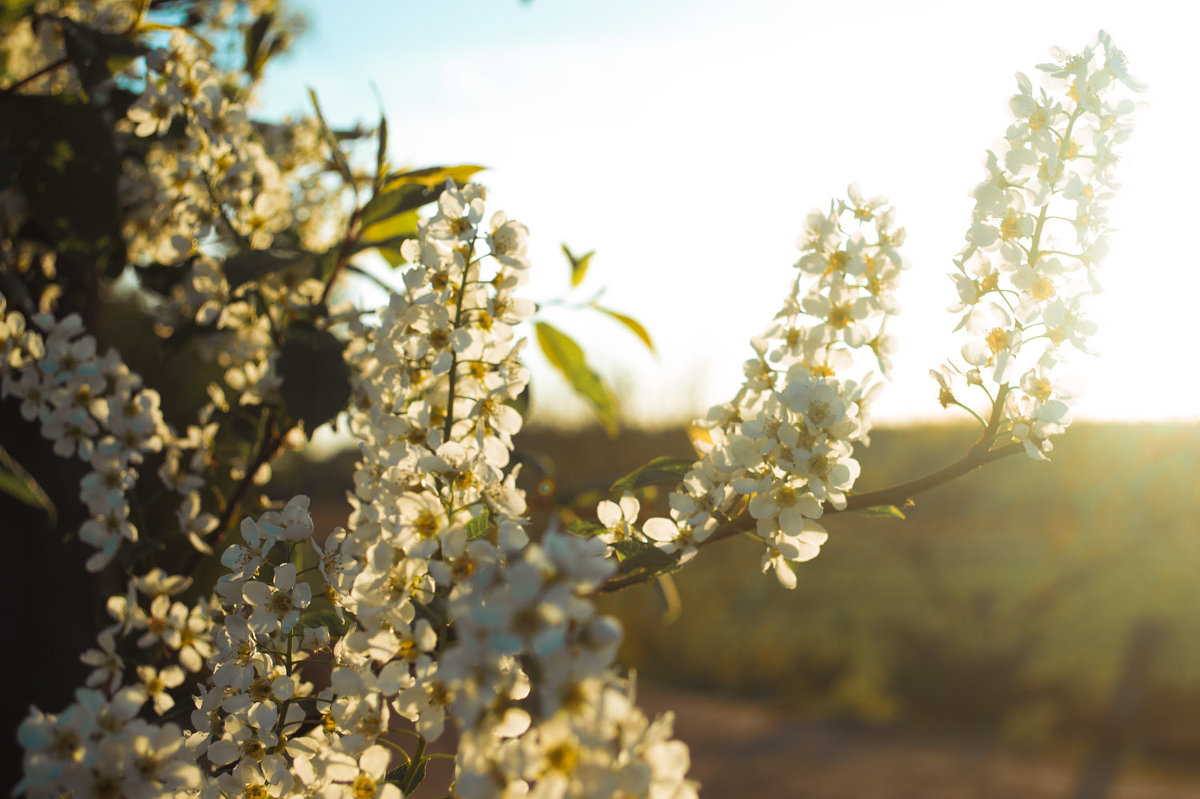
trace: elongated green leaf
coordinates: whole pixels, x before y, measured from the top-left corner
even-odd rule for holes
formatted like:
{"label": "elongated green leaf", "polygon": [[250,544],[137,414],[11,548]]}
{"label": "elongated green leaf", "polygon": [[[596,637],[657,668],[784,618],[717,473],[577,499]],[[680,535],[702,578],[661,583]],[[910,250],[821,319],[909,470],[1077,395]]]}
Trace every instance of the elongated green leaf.
{"label": "elongated green leaf", "polygon": [[0,0],[0,24],[9,24],[14,22],[33,10],[36,0]]}
{"label": "elongated green leaf", "polygon": [[466,528],[467,536],[468,540],[474,540],[486,536],[491,528],[493,523],[491,513],[486,507],[482,513],[472,519],[467,523]]}
{"label": "elongated green leaf", "polygon": [[281,394],[288,413],[295,421],[303,421],[308,433],[334,418],[345,406],[351,395],[349,371],[343,356],[344,344],[328,331],[319,329],[306,320],[297,320],[288,327],[280,352],[279,369],[282,381]]}
{"label": "elongated green leaf", "polygon": [[338,170],[349,185],[357,191],[352,172],[344,155],[339,146],[337,138],[327,123],[320,107],[315,90],[309,88],[309,95],[324,135],[330,147],[333,159]]}
{"label": "elongated green leaf", "polygon": [[610,488],[611,493],[616,494],[649,486],[678,483],[691,469],[695,464],[695,460],[681,457],[659,456],[616,481]]}
{"label": "elongated green leaf", "polygon": [[349,626],[347,621],[338,617],[337,613],[321,595],[320,599],[315,599],[313,603],[300,617],[298,629],[302,631],[304,627],[317,627],[324,626],[329,630],[331,637],[339,637],[345,633]]}
{"label": "elongated green leaf", "polygon": [[376,156],[376,175],[374,183],[374,187],[373,196],[378,195],[383,186],[386,161],[386,156],[388,141],[388,129],[386,116],[381,113],[378,131],[378,140]]}
{"label": "elongated green leaf", "polygon": [[443,186],[448,179],[460,184],[468,182],[472,176],[486,168],[478,165],[457,165],[453,166],[438,166],[428,167],[396,173],[388,176],[383,187],[387,189],[399,184],[420,184],[428,187]]}
{"label": "elongated green leaf", "polygon": [[[294,267],[303,267],[304,257],[284,256],[264,250],[253,250],[232,254],[224,263],[224,270],[230,291],[248,282],[260,280],[269,275]],[[307,268],[310,272],[313,266],[310,260],[307,264]]]}
{"label": "elongated green leaf", "polygon": [[577,536],[590,538],[604,532],[606,528],[600,525],[581,518],[573,518],[568,521],[565,526],[565,530],[569,533]]}
{"label": "elongated green leaf", "polygon": [[617,405],[615,396],[587,362],[582,350],[570,336],[546,322],[538,321],[535,325],[536,336],[540,347],[550,362],[567,380],[575,392],[591,405],[598,419],[610,436],[615,436],[617,431]]}
{"label": "elongated green leaf", "polygon": [[391,267],[396,268],[404,264],[405,260],[400,250],[386,243],[375,246],[377,252]]}
{"label": "elongated green leaf", "polygon": [[571,266],[571,286],[574,287],[580,285],[584,278],[588,269],[592,255],[596,252],[592,250],[580,256],[575,256],[564,242],[561,247]]}
{"label": "elongated green leaf", "polygon": [[56,526],[57,512],[51,499],[32,476],[7,451],[0,447],[0,491],[29,506],[42,509],[46,512],[51,527]]}
{"label": "elongated green leaf", "polygon": [[670,568],[676,564],[675,558],[649,543],[638,539],[630,539],[617,542],[612,545],[626,573],[642,570],[657,572]]}
{"label": "elongated green leaf", "polygon": [[612,318],[619,323],[623,325],[642,341],[651,352],[657,354],[652,341],[648,333],[642,324],[635,319],[627,315],[602,306],[593,304],[594,308]]}
{"label": "elongated green leaf", "polygon": [[106,81],[126,66],[135,58],[146,53],[146,48],[133,39],[121,34],[102,32],[61,17],[57,22],[61,27],[67,57],[75,68],[81,84],[88,93],[99,84]]}
{"label": "elongated green leaf", "polygon": [[262,52],[262,45],[269,30],[274,21],[274,12],[267,12],[259,16],[246,32],[244,41],[245,71],[253,80],[260,77],[268,56]]}
{"label": "elongated green leaf", "polygon": [[869,517],[906,519],[906,515],[896,505],[880,505],[860,509],[853,511]]}
{"label": "elongated green leaf", "polygon": [[[422,206],[437,200],[445,188],[448,178],[462,184],[482,168],[473,164],[447,167],[432,167],[393,174],[376,179],[377,192],[363,209],[360,218],[361,231],[358,236],[359,249],[382,247],[398,250],[404,240],[415,237],[419,218],[415,211]],[[377,167],[382,170],[386,137],[386,119],[381,120],[380,149],[377,155]]]}
{"label": "elongated green leaf", "polygon": [[[369,238],[371,229],[397,216],[411,212],[437,199],[444,187],[440,186],[429,187],[419,183],[401,183],[388,185],[365,206],[360,217],[360,223],[364,229],[361,235],[364,239]],[[380,236],[376,232],[376,240],[390,239],[390,233]]]}

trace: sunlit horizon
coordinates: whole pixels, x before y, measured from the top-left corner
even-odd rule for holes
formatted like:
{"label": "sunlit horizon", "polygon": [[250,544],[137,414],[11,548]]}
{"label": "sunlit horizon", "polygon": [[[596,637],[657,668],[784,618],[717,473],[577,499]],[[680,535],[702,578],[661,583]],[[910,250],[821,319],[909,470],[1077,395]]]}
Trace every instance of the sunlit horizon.
{"label": "sunlit horizon", "polygon": [[[1003,136],[1017,70],[1033,76],[1053,46],[1080,50],[1103,27],[1127,56],[1133,73],[1149,86],[1116,174],[1123,185],[1110,205],[1110,252],[1100,271],[1107,292],[1090,304],[1101,329],[1093,344],[1099,358],[1079,360],[1075,371],[1088,389],[1075,405],[1076,420],[1200,420],[1189,363],[1179,361],[1200,290],[1200,277],[1170,235],[1191,228],[1183,192],[1200,181],[1193,138],[1198,126],[1187,40],[1200,13],[1166,4],[1010,3],[999,17],[974,4],[943,3],[827,5],[752,1],[733,10],[711,3],[666,2],[647,10],[637,3],[461,2],[436,6],[357,1],[335,4],[298,2],[313,24],[290,58],[268,71],[261,110],[268,115],[304,114],[311,85],[336,124],[376,123],[380,102],[388,117],[392,159],[407,164],[479,163],[494,206],[529,225],[534,272],[530,295],[545,300],[566,287],[567,266],[559,245],[597,253],[582,296],[605,287],[604,304],[643,321],[659,348],[655,359],[624,329],[597,315],[559,313],[549,318],[576,337],[625,399],[625,417],[650,426],[696,415],[735,392],[750,339],[770,321],[788,284],[805,215],[858,181],[866,193],[888,195],[909,235],[904,251],[912,264],[899,295],[906,311],[888,327],[900,337],[893,381],[872,411],[878,424],[970,419],[941,409],[928,371],[959,352],[946,308],[956,297],[947,276],[963,240],[986,149]],[[587,411],[535,355],[535,420],[586,419]]]}

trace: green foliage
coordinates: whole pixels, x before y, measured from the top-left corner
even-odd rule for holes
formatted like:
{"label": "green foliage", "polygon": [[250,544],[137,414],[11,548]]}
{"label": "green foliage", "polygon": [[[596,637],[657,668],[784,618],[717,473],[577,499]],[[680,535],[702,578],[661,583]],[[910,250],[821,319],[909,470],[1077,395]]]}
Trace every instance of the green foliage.
{"label": "green foliage", "polygon": [[675,558],[657,547],[647,542],[636,539],[630,539],[611,544],[623,566],[622,573],[627,574],[645,573],[654,574],[673,568],[677,565]]}
{"label": "green foliage", "polygon": [[595,252],[594,250],[588,252],[579,256],[574,255],[565,243],[561,245],[562,250],[569,262],[571,270],[570,283],[572,287],[576,287],[580,285],[586,275],[591,259]]}
{"label": "green foliage", "polygon": [[35,479],[2,447],[0,447],[0,491],[27,505],[44,510],[47,514],[49,526],[54,527],[57,522],[57,511],[52,501]]}
{"label": "green foliage", "polygon": [[275,12],[268,12],[258,16],[253,24],[246,29],[244,41],[244,70],[251,80],[258,80],[261,76],[264,68],[269,60],[286,49],[289,38],[287,32],[277,28]]}
{"label": "green foliage", "polygon": [[0,24],[9,24],[18,20],[33,10],[36,0],[0,0]]}
{"label": "green foliage", "polygon": [[100,84],[108,80],[127,66],[135,58],[145,53],[147,48],[126,35],[102,32],[76,23],[68,18],[61,18],[57,21],[62,27],[67,57],[75,68],[85,92],[89,94]]}
{"label": "green foliage", "polygon": [[663,456],[658,456],[613,483],[609,491],[616,496],[625,491],[631,491],[654,485],[673,485],[679,482],[695,464],[694,458]]}
{"label": "green foliage", "polygon": [[570,336],[546,322],[538,320],[535,324],[536,336],[540,347],[550,363],[563,375],[574,390],[589,403],[601,424],[611,436],[617,433],[617,401],[612,391],[588,363],[581,348]]}
{"label": "green foliage", "polygon": [[599,524],[580,518],[576,517],[569,520],[564,527],[567,532],[582,537],[593,537],[604,532],[606,528]]}
{"label": "green foliage", "polygon": [[492,513],[485,507],[480,514],[471,519],[466,526],[467,537],[468,541],[478,539],[487,535],[491,531],[493,524]]}
{"label": "green foliage", "polygon": [[30,217],[25,235],[55,245],[64,261],[80,267],[94,267],[109,278],[120,274],[125,265],[124,246],[119,227],[116,183],[121,170],[109,127],[98,109],[66,97],[8,95],[0,97],[0,150],[19,162],[16,183],[29,205]]}
{"label": "green foliage", "polygon": [[280,351],[279,368],[282,384],[280,390],[286,410],[294,421],[303,422],[308,432],[331,420],[344,408],[350,397],[349,369],[344,360],[344,344],[328,331],[316,328],[312,323],[305,320],[295,320],[288,326]]}
{"label": "green foliage", "polygon": [[[1200,516],[1200,499],[1193,486],[1200,463],[1200,426],[1077,425],[1055,449],[1050,464],[1032,464],[1021,458],[1004,461],[920,496],[901,521],[885,508],[878,514],[848,513],[822,519],[831,536],[816,561],[798,566],[796,591],[782,591],[771,579],[753,577],[761,554],[758,547],[738,540],[699,555],[676,575],[684,611],[676,625],[665,628],[648,608],[661,606],[654,587],[640,586],[605,597],[605,608],[626,624],[625,662],[647,680],[691,686],[871,721],[893,718],[967,725],[988,733],[1007,730],[1031,717],[1042,719],[1041,730],[1061,741],[1090,741],[1095,719],[1106,710],[1131,629],[1142,617],[1164,618],[1174,631],[1147,691],[1152,708],[1173,696],[1200,712],[1200,616],[1200,586],[1195,579],[1200,550],[1194,520]],[[873,446],[862,453],[863,473],[879,486],[954,460],[977,433],[965,426],[874,431]],[[1147,751],[1186,746],[1189,759],[1200,753],[1200,736],[1180,736],[1160,707],[1162,724],[1146,727],[1141,743]],[[618,442],[628,461],[665,449],[656,437],[644,446],[633,436]],[[577,452],[580,446],[563,441],[561,452]]]}
{"label": "green foliage", "polygon": [[336,136],[326,121],[319,104],[315,90],[310,88],[309,93],[310,99],[319,122],[325,139],[330,148],[336,168],[348,186],[356,187],[357,183],[347,161]]}
{"label": "green foliage", "polygon": [[[484,168],[473,165],[458,165],[446,167],[437,166],[387,175],[378,172],[376,193],[363,209],[360,215],[359,249],[376,248],[393,267],[402,262],[398,252],[404,240],[416,237],[419,218],[417,209],[437,200],[445,189],[447,180],[464,183]],[[382,120],[380,131],[381,148],[386,140],[386,120]],[[377,167],[381,169],[385,166],[382,148],[377,157]]]}
{"label": "green foliage", "polygon": [[905,514],[896,505],[881,505],[854,510],[854,512],[866,517],[883,518],[893,518],[902,520],[906,519]]}
{"label": "green foliage", "polygon": [[282,255],[266,250],[251,250],[235,253],[227,258],[224,263],[224,269],[230,292],[247,283],[259,281],[269,276],[297,266],[305,267],[311,272],[311,263],[310,259]]}
{"label": "green foliage", "polygon": [[653,353],[657,354],[652,340],[648,332],[642,324],[635,319],[627,315],[593,303],[592,307],[613,319],[628,329]]}

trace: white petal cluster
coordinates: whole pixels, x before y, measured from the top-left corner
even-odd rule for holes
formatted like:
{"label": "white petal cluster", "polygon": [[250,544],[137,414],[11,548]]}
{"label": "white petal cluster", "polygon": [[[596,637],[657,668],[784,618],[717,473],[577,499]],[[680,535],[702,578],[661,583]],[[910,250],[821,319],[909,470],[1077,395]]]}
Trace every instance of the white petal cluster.
{"label": "white petal cluster", "polygon": [[1078,391],[1059,373],[1070,349],[1087,352],[1087,340],[1096,327],[1086,316],[1086,297],[1099,291],[1096,268],[1106,249],[1106,206],[1113,193],[1118,146],[1128,137],[1135,104],[1128,94],[1141,88],[1125,71],[1125,58],[1102,31],[1094,44],[1075,54],[1056,51],[1056,62],[1041,65],[1044,86],[1036,90],[1028,76],[1017,74],[1018,92],[1009,103],[1014,117],[1002,147],[987,154],[987,177],[974,190],[975,207],[964,247],[952,275],[959,301],[950,310],[960,314],[959,326],[969,337],[961,349],[962,365],[951,362],[934,372],[943,406],[955,401],[954,384],[987,387],[989,399],[999,398],[1003,411],[1001,436],[1024,444],[1028,455],[1041,460],[1051,448],[1050,437],[1063,431],[1071,420],[1069,402]]}
{"label": "white petal cluster", "polygon": [[[714,407],[704,423],[708,433],[701,459],[670,496],[672,520],[649,519],[640,538],[683,559],[735,517],[742,501],[755,521],[757,534],[764,544],[763,571],[772,571],[786,588],[797,585],[791,564],[814,558],[828,535],[818,521],[826,505],[842,509],[860,468],[853,456],[853,443],[868,440],[868,406],[879,384],[855,360],[855,351],[870,351],[873,361],[886,376],[892,343],[885,331],[886,319],[900,310],[893,294],[905,263],[897,248],[905,241],[905,231],[895,225],[895,212],[882,197],[867,198],[852,184],[846,201],[835,202],[828,213],[813,210],[798,243],[802,252],[790,295],[768,330],[752,342],[756,355],[744,365],[745,383],[731,403]],[[618,534],[605,517],[623,525],[637,507],[598,509],[611,538]],[[858,379],[837,376],[852,372]]]}
{"label": "white petal cluster", "polygon": [[19,311],[7,309],[6,298],[0,293],[0,352],[5,355],[0,375],[0,397],[19,399],[23,418],[39,424],[42,435],[53,444],[53,451],[61,457],[78,457],[92,469],[81,481],[80,497],[87,507],[90,518],[80,528],[79,537],[97,550],[87,561],[88,571],[101,571],[112,559],[123,542],[138,541],[127,495],[137,481],[138,468],[147,453],[159,452],[173,437],[161,416],[158,393],[143,386],[141,378],[129,370],[114,350],[99,354],[95,338],[84,332],[82,321],[76,313],[57,320],[51,313],[37,313],[28,322]]}
{"label": "white petal cluster", "polygon": [[[532,312],[532,305],[513,293],[526,279],[526,228],[499,213],[483,229],[484,197],[480,186],[450,187],[442,193],[436,215],[421,224],[418,238],[403,245],[412,268],[404,276],[407,292],[393,298],[358,354],[357,410],[350,424],[363,443],[356,475],[350,528],[336,554],[340,606],[354,614],[358,626],[335,648],[340,662],[329,699],[333,721],[363,737],[394,713],[410,720],[428,740],[438,737],[451,717],[461,729],[455,792],[463,796],[502,796],[525,790],[537,795],[610,796],[618,783],[633,796],[649,796],[652,784],[684,786],[683,769],[657,763],[683,744],[668,745],[662,723],[651,729],[621,691],[612,665],[621,630],[614,620],[597,616],[587,594],[616,568],[603,542],[549,532],[539,545],[530,543],[524,528],[525,501],[507,461],[522,418],[508,403],[524,389],[529,376],[516,360],[519,349],[511,328]],[[589,767],[552,769],[564,735],[591,751]],[[427,618],[452,618],[455,642],[440,640]]]}
{"label": "white petal cluster", "polygon": [[622,633],[615,619],[595,615],[593,602],[587,598],[616,568],[603,540],[580,538],[550,530],[540,544],[531,544],[511,566],[492,565],[457,588],[451,605],[459,637],[443,661],[443,673],[452,696],[451,708],[462,726],[456,792],[465,798],[522,795],[544,797],[603,797],[617,795],[682,798],[696,796],[695,785],[685,779],[688,762],[687,746],[670,738],[671,720],[667,715],[650,724],[633,703],[631,687],[617,677],[612,665]]}
{"label": "white petal cluster", "polygon": [[[150,140],[145,160],[130,160],[120,187],[124,204],[132,209],[126,217],[124,230],[132,261],[170,264],[198,252],[203,239],[218,226],[258,249],[269,247],[277,233],[291,226],[299,205],[307,210],[304,190],[317,188],[314,180],[301,180],[324,155],[320,138],[311,133],[314,123],[308,121],[309,135],[262,137],[248,116],[244,91],[232,92],[228,72],[213,65],[202,44],[180,31],[174,32],[167,47],[153,52],[145,59],[144,90],[126,112],[130,134]],[[187,132],[183,138],[166,135],[176,123]],[[267,150],[268,143],[285,148],[276,154]],[[303,141],[311,147],[306,152],[292,146]],[[302,181],[293,191],[293,179]],[[292,169],[284,173],[281,164]]]}
{"label": "white petal cluster", "polygon": [[[819,521],[828,509],[844,509],[860,471],[853,447],[868,440],[870,403],[889,369],[904,234],[886,200],[849,187],[848,197],[808,216],[790,294],[745,364],[741,391],[709,412],[701,456],[670,495],[670,517],[642,518],[634,495],[599,502],[595,537],[531,530],[511,453],[523,419],[516,406],[529,381],[515,330],[535,309],[518,291],[529,275],[528,229],[499,211],[487,217],[482,186],[410,184],[437,194],[437,208],[401,246],[404,287],[372,315],[327,304],[330,289],[361,240],[364,205],[341,202],[361,185],[319,121],[266,125],[249,120],[251,87],[224,68],[204,38],[177,32],[119,76],[144,88],[120,118],[118,149],[134,153],[120,180],[124,243],[136,271],[170,270],[173,288],[157,302],[158,333],[200,328],[223,378],[184,434],[164,424],[157,395],[111,351],[101,354],[78,316],[14,311],[0,294],[0,398],[13,399],[61,457],[78,457],[90,467],[79,488],[90,515],[78,535],[97,550],[86,567],[99,572],[138,537],[132,498],[146,456],[155,453],[181,537],[202,554],[213,554],[210,533],[232,531],[248,488],[271,477],[268,462],[292,434],[275,430],[256,454],[220,452],[218,430],[242,406],[259,406],[272,421],[281,406],[280,337],[296,320],[349,333],[344,355],[353,377],[348,426],[360,443],[347,527],[318,534],[304,495],[240,521],[238,539],[224,548],[212,593],[189,602],[193,580],[155,568],[133,574],[105,606],[112,621],[81,656],[89,675],[70,706],[55,716],[34,708],[18,731],[26,772],[18,791],[40,796],[400,798],[420,781],[426,744],[457,728],[455,797],[694,799],[687,746],[673,738],[670,714],[651,721],[635,706],[633,685],[614,665],[622,627],[597,611],[593,597],[615,578],[618,556],[665,553],[681,564],[704,542],[740,530],[748,515],[763,546],[762,569],[794,588],[794,564],[816,557],[828,535]],[[990,156],[956,277],[966,366],[936,370],[942,404],[957,403],[953,385],[994,383],[1002,433],[1040,458],[1068,422],[1071,386],[1055,372],[1068,345],[1083,351],[1092,328],[1084,310],[1104,244],[1104,204],[1132,102],[1108,98],[1119,85],[1138,89],[1103,33],[1094,47],[1043,66],[1049,87],[1037,93],[1022,75],[1004,148]],[[81,92],[62,39],[73,23],[123,35],[135,32],[149,6],[129,0],[84,4],[36,0],[36,12],[0,29],[0,82],[33,92]],[[53,252],[17,247],[17,267],[47,279],[38,307],[56,303]],[[213,30],[233,30],[233,3],[198,4]],[[0,197],[10,231],[24,220],[20,193],[7,189]],[[416,754],[396,753],[398,733],[417,738]],[[266,17],[274,2],[255,0],[251,12]],[[330,232],[348,230],[339,255]],[[227,475],[237,487],[231,499],[220,484]]]}

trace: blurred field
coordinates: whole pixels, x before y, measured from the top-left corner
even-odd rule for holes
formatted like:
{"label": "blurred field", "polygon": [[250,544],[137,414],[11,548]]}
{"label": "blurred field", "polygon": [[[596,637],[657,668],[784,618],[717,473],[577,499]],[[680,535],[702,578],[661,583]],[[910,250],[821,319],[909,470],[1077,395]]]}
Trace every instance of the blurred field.
{"label": "blurred field", "polygon": [[[640,586],[606,598],[603,609],[620,617],[628,631],[622,659],[646,683],[765,703],[770,712],[809,722],[970,735],[1012,751],[1082,762],[1119,698],[1125,702],[1116,745],[1124,755],[1161,769],[1196,774],[1200,746],[1200,425],[1090,425],[1080,424],[1064,435],[1049,464],[1015,456],[920,496],[903,521],[848,514],[827,519],[830,539],[817,559],[798,568],[799,588],[789,592],[758,572],[759,548],[750,540],[730,540],[705,550],[674,578],[683,610],[673,622],[663,620],[667,605],[658,585]],[[656,455],[690,453],[682,431],[628,432],[611,442],[601,432],[531,429],[517,441],[534,510],[543,513],[550,501],[534,499],[534,489],[593,508],[597,489]],[[864,452],[860,490],[878,488],[925,473],[960,457],[975,433],[965,426],[878,430]],[[1146,671],[1120,692],[1117,687],[1136,624],[1151,632],[1142,653]]]}
{"label": "blurred field", "polygon": [[[758,573],[759,548],[750,540],[733,540],[704,551],[674,578],[683,604],[677,621],[663,624],[664,603],[657,585],[630,589],[607,600],[606,609],[622,618],[628,633],[623,658],[646,679],[766,701],[811,714],[872,722],[903,721],[976,729],[1018,746],[1037,748],[1057,742],[1085,748],[1107,712],[1135,623],[1158,622],[1163,630],[1139,704],[1142,722],[1133,739],[1136,750],[1162,761],[1186,762],[1200,753],[1200,427],[1176,425],[1077,425],[1063,437],[1049,464],[1018,457],[997,463],[918,497],[904,521],[848,515],[829,518],[830,539],[817,559],[799,567],[798,589],[788,592]],[[530,431],[520,444],[547,457],[557,466],[560,492],[600,483],[663,452],[687,453],[683,433],[628,434],[610,446],[595,432],[565,438],[548,431]],[[862,455],[864,491],[922,474],[957,458],[973,439],[971,428],[930,427],[879,431]],[[611,454],[590,469],[579,453],[606,450]]]}

